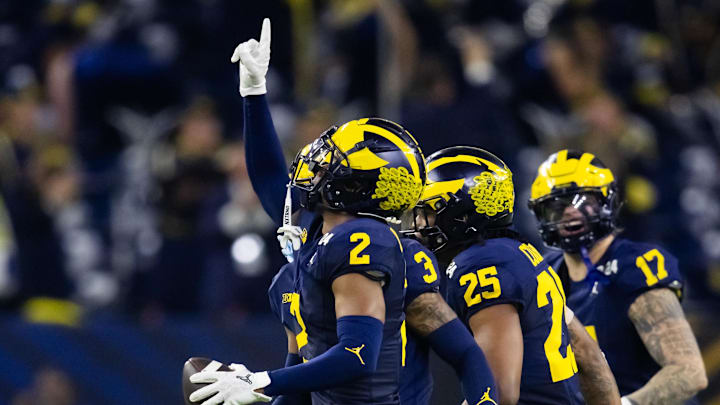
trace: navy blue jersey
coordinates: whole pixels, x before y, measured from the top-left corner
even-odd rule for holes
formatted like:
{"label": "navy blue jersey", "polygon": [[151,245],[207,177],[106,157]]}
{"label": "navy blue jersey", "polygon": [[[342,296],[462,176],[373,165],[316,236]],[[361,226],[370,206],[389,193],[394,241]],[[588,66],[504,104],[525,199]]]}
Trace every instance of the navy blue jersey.
{"label": "navy blue jersey", "polygon": [[[426,340],[416,335],[411,331],[407,331],[400,383],[400,398],[402,404],[421,405],[429,404],[432,392],[433,382],[429,364],[429,345]],[[404,238],[402,241],[407,269],[406,270],[407,285],[405,303],[405,309],[416,298],[423,293],[439,291],[439,283],[438,264],[434,254],[418,242],[412,239]]]}
{"label": "navy blue jersey", "polygon": [[268,294],[272,311],[285,327],[296,335],[302,332],[302,328],[298,323],[297,318],[293,315],[297,310],[296,306],[299,306],[299,294],[294,292],[294,276],[296,272],[296,266],[292,263],[286,263],[278,272],[274,277],[268,290]]}
{"label": "navy blue jersey", "polygon": [[447,269],[447,301],[469,329],[469,319],[479,311],[490,306],[500,304],[513,304],[517,309],[523,335],[523,362],[519,404],[578,404],[577,365],[569,343],[569,337],[564,317],[565,295],[559,277],[532,245],[508,238],[494,238],[472,246],[457,255]]}
{"label": "navy blue jersey", "polygon": [[[400,240],[391,228],[373,219],[357,218],[337,226],[320,238],[308,237],[296,256],[295,261],[285,269],[295,268],[295,277],[285,276],[283,272],[277,276],[270,292],[275,302],[290,300],[290,309],[283,308],[276,311],[281,317],[289,315],[296,319],[289,323],[296,336],[300,355],[306,360],[310,360],[322,354],[338,343],[334,297],[331,289],[332,281],[345,274],[358,273],[382,283],[386,309],[383,340],[376,372],[371,376],[339,387],[312,393],[313,404],[399,404],[398,388],[402,349],[401,326],[404,320],[403,306],[404,302],[405,267]],[[293,281],[291,296],[286,296],[287,292],[279,291],[288,279]]]}
{"label": "navy blue jersey", "polygon": [[[607,251],[597,263],[596,268],[607,276],[608,283],[590,283],[588,278],[579,282],[568,282],[568,305],[587,329],[591,336],[597,340],[607,359],[622,395],[630,394],[645,385],[648,381],[660,368],[647,351],[628,315],[629,307],[639,295],[656,288],[670,288],[680,296],[682,292],[682,279],[679,272],[677,259],[667,251],[653,244],[640,243],[618,238],[612,242]],[[548,255],[548,262],[562,275],[564,280],[569,280],[562,252],[554,252]],[[693,399],[688,404],[699,403]]]}

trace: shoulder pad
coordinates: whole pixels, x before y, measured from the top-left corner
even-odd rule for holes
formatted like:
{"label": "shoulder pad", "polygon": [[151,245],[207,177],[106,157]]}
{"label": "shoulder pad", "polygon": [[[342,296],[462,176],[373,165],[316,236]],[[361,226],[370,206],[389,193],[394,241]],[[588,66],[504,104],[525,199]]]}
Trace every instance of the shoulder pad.
{"label": "shoulder pad", "polygon": [[396,232],[386,225],[372,219],[356,219],[335,227],[328,233],[322,236],[318,244],[317,256],[323,262],[317,267],[318,273],[316,277],[330,281],[344,274],[351,273],[361,273],[373,279],[388,281],[395,272],[404,274],[405,266],[402,254],[402,245]]}

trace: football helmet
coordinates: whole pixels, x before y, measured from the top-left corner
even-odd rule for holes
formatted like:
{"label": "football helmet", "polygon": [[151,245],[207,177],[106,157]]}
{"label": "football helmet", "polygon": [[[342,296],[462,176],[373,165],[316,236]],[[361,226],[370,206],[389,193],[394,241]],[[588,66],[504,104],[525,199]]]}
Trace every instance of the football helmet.
{"label": "football helmet", "polygon": [[[403,234],[419,233],[426,245],[435,252],[449,246],[454,246],[482,235],[487,231],[504,229],[512,224],[514,204],[514,189],[512,181],[512,173],[506,164],[498,157],[483,149],[467,146],[457,146],[444,149],[434,153],[427,159],[428,179],[420,201],[415,208],[414,217],[414,229]],[[419,223],[417,218],[424,218],[424,223]],[[434,224],[430,218],[434,216]]]}
{"label": "football helmet", "polygon": [[612,173],[594,154],[565,149],[551,155],[539,168],[537,176],[532,185],[531,196],[528,205],[537,218],[540,235],[547,246],[560,248],[565,251],[574,253],[580,251],[582,247],[587,248],[613,231],[616,227],[616,221],[621,205],[616,182]]}
{"label": "football helmet", "polygon": [[291,185],[301,192],[300,205],[312,210],[319,206],[325,209],[347,212],[357,215],[396,220],[418,201],[426,181],[425,161],[419,145],[409,132],[397,123],[379,118],[363,118],[346,123],[339,127],[331,127],[312,143],[301,150],[296,157],[290,169]]}

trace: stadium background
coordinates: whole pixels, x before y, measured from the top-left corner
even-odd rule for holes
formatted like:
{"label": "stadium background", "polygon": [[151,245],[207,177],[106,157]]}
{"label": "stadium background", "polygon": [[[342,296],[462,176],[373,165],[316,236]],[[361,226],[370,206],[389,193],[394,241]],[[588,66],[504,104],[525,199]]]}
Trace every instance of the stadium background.
{"label": "stadium background", "polygon": [[[701,394],[704,404],[720,404],[720,209],[720,2],[711,0],[511,0],[503,1],[441,0],[263,0],[0,0],[0,395],[0,405],[179,404],[181,362],[192,354],[246,362],[252,370],[280,366],[285,352],[284,333],[269,313],[265,289],[283,259],[276,246],[273,224],[263,212],[249,184],[242,149],[242,99],[237,93],[237,67],[228,62],[236,43],[259,35],[262,17],[272,18],[273,36],[268,95],[276,127],[289,156],[331,124],[362,116],[378,115],[402,122],[418,139],[427,153],[454,144],[473,144],[500,154],[514,170],[518,227],[541,246],[525,204],[534,170],[548,153],[567,146],[595,152],[620,177],[625,201],[623,224],[628,237],[659,242],[678,255],[687,280],[685,308],[703,350],[711,387]],[[452,373],[439,365],[435,404],[459,403]]]}

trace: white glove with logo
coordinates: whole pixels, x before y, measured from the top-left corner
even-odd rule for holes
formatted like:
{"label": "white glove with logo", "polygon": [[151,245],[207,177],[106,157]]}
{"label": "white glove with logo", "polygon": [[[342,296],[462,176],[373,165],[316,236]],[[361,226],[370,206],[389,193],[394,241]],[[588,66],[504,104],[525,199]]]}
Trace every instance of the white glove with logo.
{"label": "white glove with logo", "polygon": [[239,89],[241,96],[259,95],[266,94],[266,81],[265,77],[267,73],[270,59],[271,27],[270,20],[266,17],[263,22],[259,43],[256,39],[251,39],[240,44],[236,47],[231,58],[231,62],[235,63],[239,61],[239,70],[240,82]]}
{"label": "white glove with logo", "polygon": [[249,371],[243,364],[230,364],[229,367],[234,371],[218,371],[221,363],[213,361],[203,370],[190,376],[190,382],[195,383],[211,383],[195,391],[189,396],[190,402],[198,402],[210,397],[200,405],[242,405],[260,402],[269,402],[273,399],[268,396],[254,391],[255,389],[267,387],[271,381],[267,372],[254,373]]}
{"label": "white glove with logo", "polygon": [[299,250],[302,244],[302,230],[299,226],[285,225],[277,229],[277,239],[279,242],[282,252],[288,259],[290,261],[293,256],[293,252]]}

